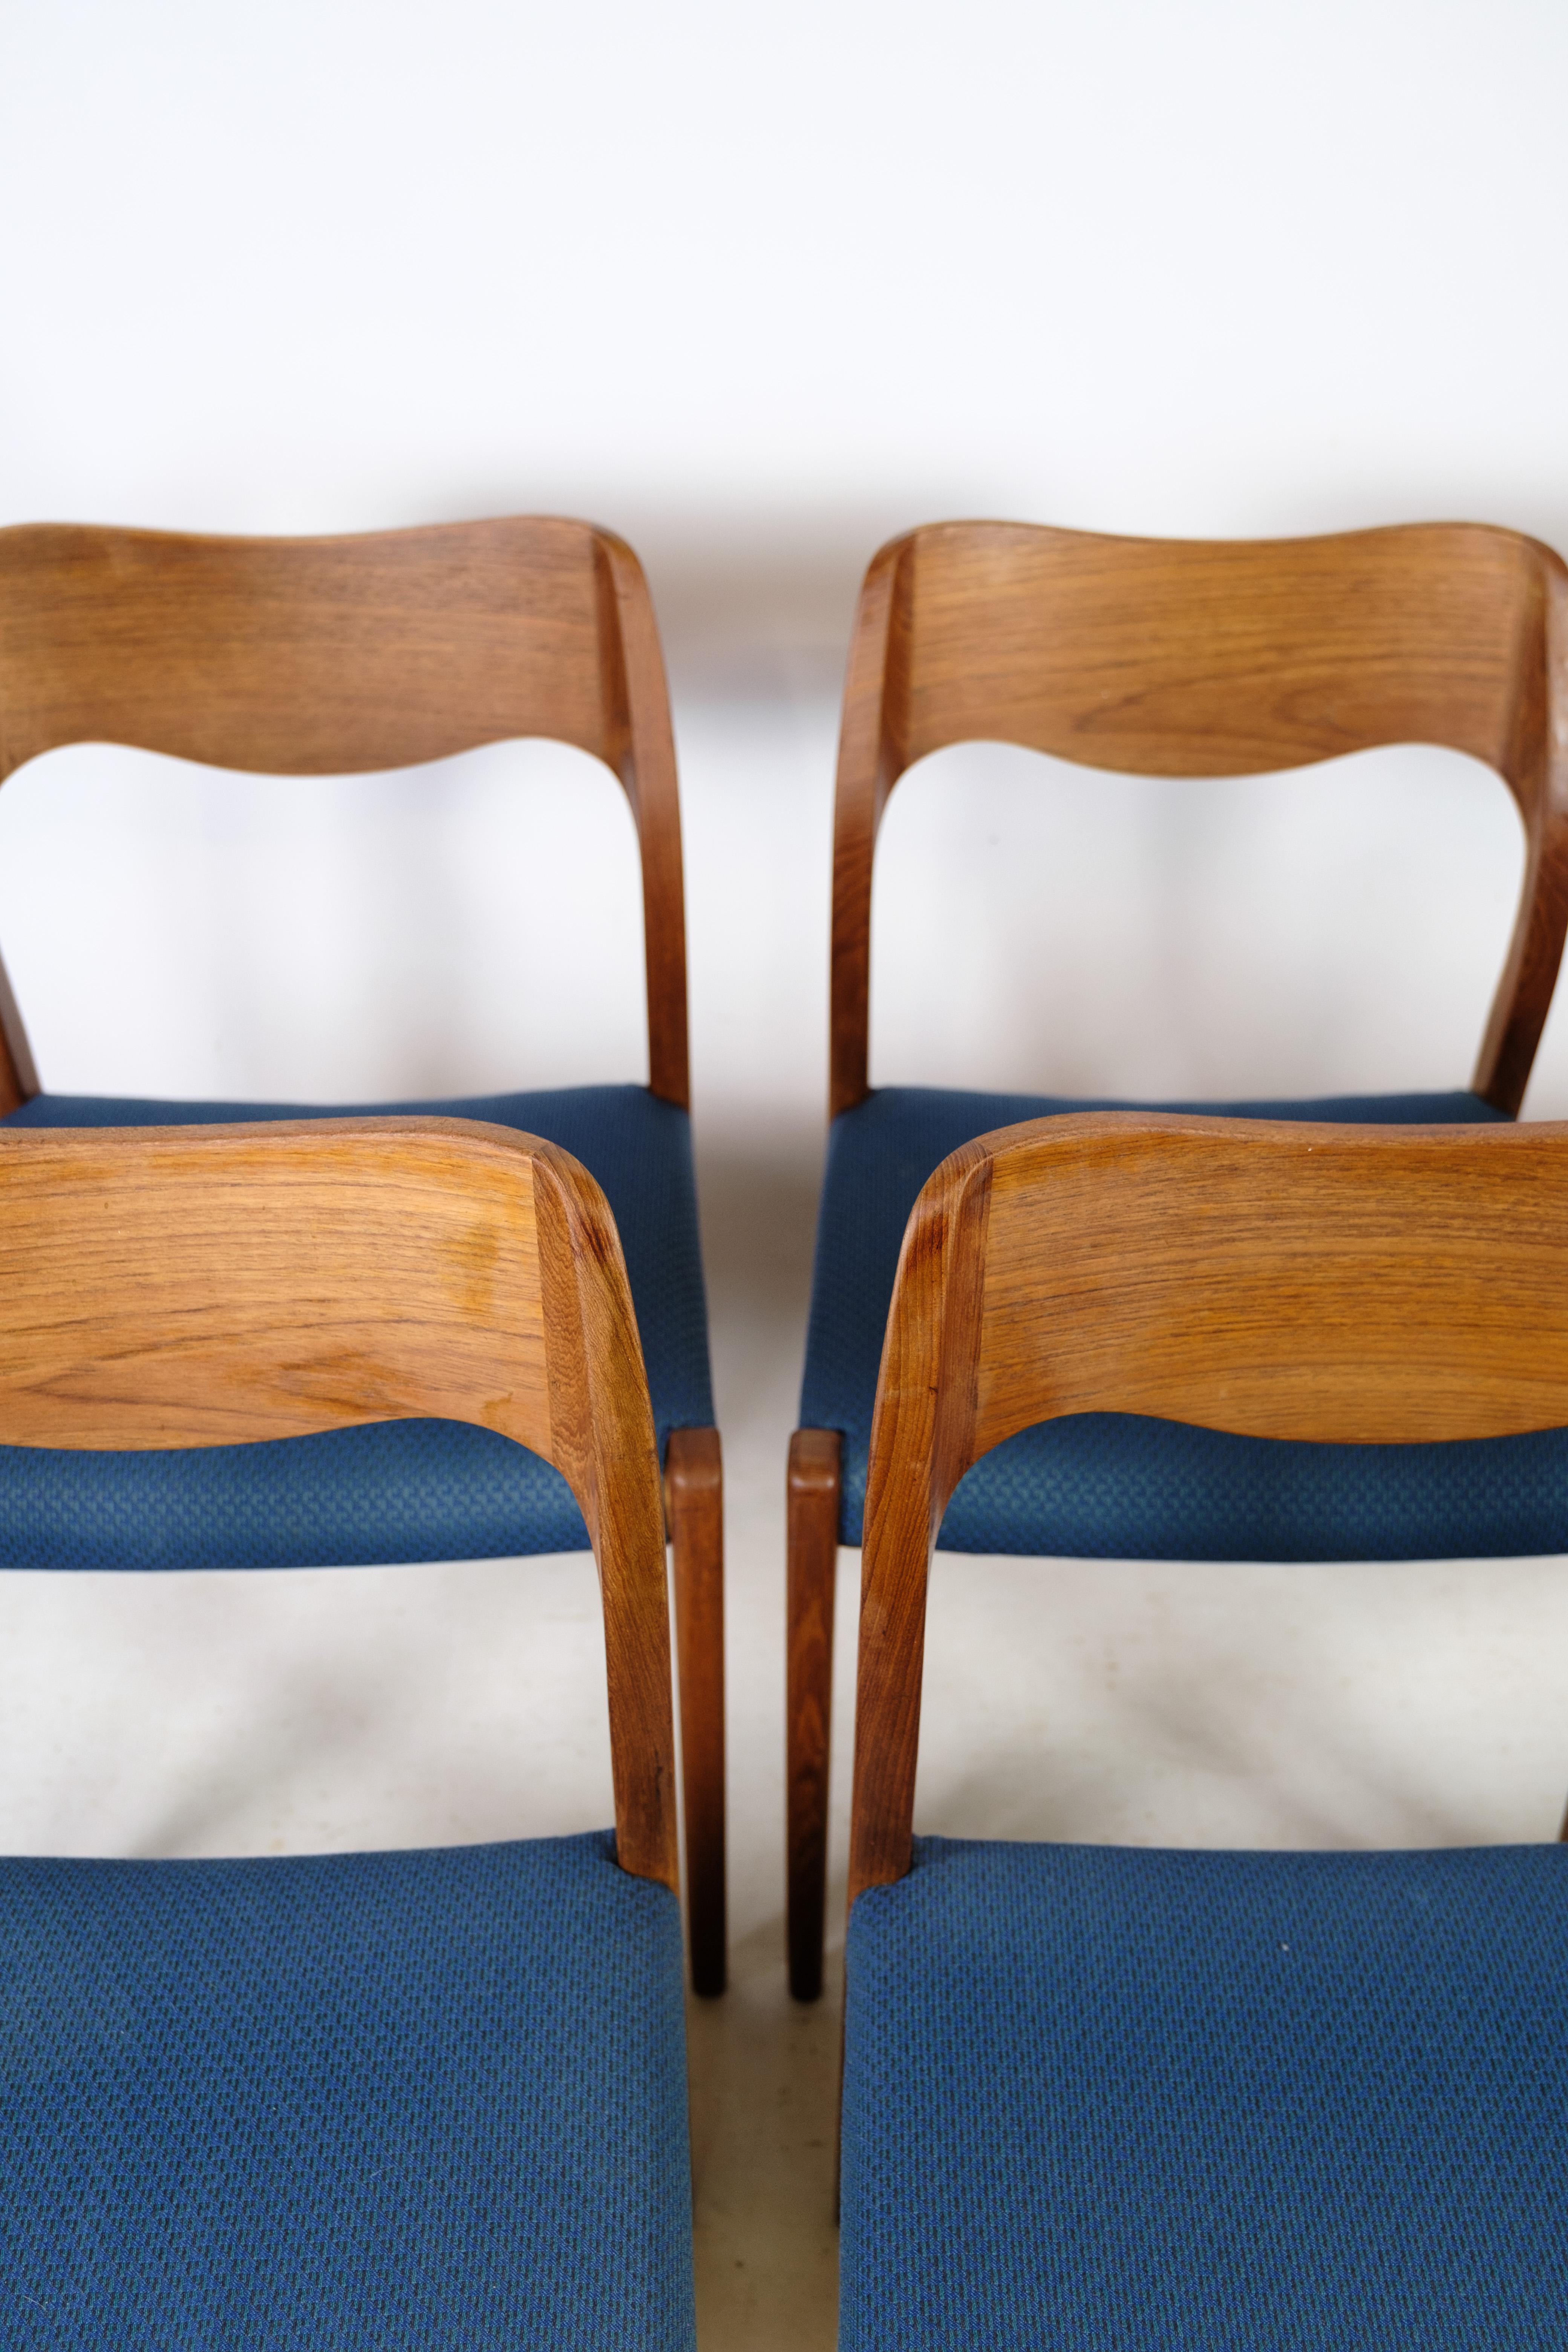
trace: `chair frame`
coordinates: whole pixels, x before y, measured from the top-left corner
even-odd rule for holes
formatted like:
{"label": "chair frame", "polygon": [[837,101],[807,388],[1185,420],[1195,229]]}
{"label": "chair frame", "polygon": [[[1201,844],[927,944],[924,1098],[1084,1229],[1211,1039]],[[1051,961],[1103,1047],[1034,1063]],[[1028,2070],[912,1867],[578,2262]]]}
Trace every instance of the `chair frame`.
{"label": "chair frame", "polygon": [[629,1873],[679,1889],[668,1610],[658,1464],[634,1312],[616,1227],[599,1188],[577,1162],[551,1143],[485,1123],[438,1118],[395,1118],[122,1130],[0,1130],[0,1444],[132,1449],[224,1445],[407,1417],[454,1418],[499,1431],[550,1460],[569,1483],[589,1530],[603,1600],[617,1859]]}
{"label": "chair frame", "polygon": [[[689,1102],[683,881],[677,778],[666,681],[652,604],[637,555],[615,534],[578,520],[528,517],[319,540],[207,537],[82,526],[24,525],[0,530],[0,782],[28,760],[69,742],[110,740],[232,770],[279,774],[364,772],[419,763],[511,737],[545,736],[574,744],[609,765],[625,788],[637,829],[643,887],[651,1092],[684,1108]],[[722,1477],[717,1431],[672,1431],[665,1465],[667,1518],[673,1539],[693,1983],[702,1993],[721,1991],[725,1979]],[[0,969],[0,1117],[40,1090],[15,997]]]}
{"label": "chair frame", "polygon": [[903,1245],[874,1411],[858,1651],[849,1897],[905,1875],[910,1861],[929,1567],[942,1513],[962,1475],[984,1453],[1021,1429],[1077,1412],[1142,1412],[1233,1433],[1345,1444],[1481,1439],[1568,1425],[1568,1124],[1379,1128],[1121,1112],[1047,1117],[984,1136],[947,1159],[921,1191]]}
{"label": "chair frame", "polygon": [[[1510,1117],[1518,1112],[1552,997],[1568,925],[1568,570],[1550,548],[1511,531],[1468,524],[1423,524],[1280,541],[1174,541],[1118,538],[994,521],[928,525],[888,544],[873,561],[861,589],[846,685],[836,801],[832,931],[830,1118],[867,1097],[871,887],[877,830],[893,785],[921,757],[959,740],[1002,740],[1110,772],[1186,777],[1268,773],[1394,741],[1429,741],[1471,753],[1508,783],[1523,821],[1527,856],[1516,922],[1471,1080],[1477,1093]],[[821,1991],[832,1654],[840,1477],[838,1433],[800,1429],[789,1454],[788,1870],[791,1990],[806,2000]]]}

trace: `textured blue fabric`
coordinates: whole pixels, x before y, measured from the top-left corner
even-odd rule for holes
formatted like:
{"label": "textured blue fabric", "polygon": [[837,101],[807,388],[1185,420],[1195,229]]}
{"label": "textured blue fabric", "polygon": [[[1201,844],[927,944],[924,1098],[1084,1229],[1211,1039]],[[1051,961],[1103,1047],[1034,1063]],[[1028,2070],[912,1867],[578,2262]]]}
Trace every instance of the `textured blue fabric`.
{"label": "textured blue fabric", "polygon": [[920,1840],[909,1877],[859,1897],[849,1926],[842,2182],[840,2352],[1557,2352],[1568,2342],[1568,1850],[1553,1847],[1380,1853],[1180,1853]]}
{"label": "textured blue fabric", "polygon": [[[952,1497],[939,1539],[944,1550],[1099,1557],[1305,1559],[1504,1556],[1568,1549],[1568,1433],[1553,1432],[1475,1443],[1405,1446],[1310,1445],[1213,1433],[1135,1415],[1073,1416],[1020,1433],[974,1464]],[[1033,1118],[1068,1111],[1145,1108],[1264,1118],[1398,1124],[1489,1122],[1500,1117],[1472,1093],[1343,1097],[1313,1101],[1147,1105],[889,1087],[837,1118],[830,1134],[817,1239],[800,1423],[843,1433],[840,1540],[861,1542],[871,1417],[882,1342],[904,1227],[922,1184],[945,1156],[977,1135]]]}
{"label": "textured blue fabric", "polygon": [[675,1896],[617,1868],[610,1835],[441,1850],[226,1862],[0,1861],[0,2341],[22,2352],[488,2352],[611,2347],[689,2352],[695,2347],[680,1924]]}
{"label": "textured blue fabric", "polygon": [[[586,1528],[563,1476],[536,1455],[496,1433],[455,1422],[401,1422],[235,1447],[98,1454],[0,1446],[0,1568],[111,1569],[260,1568],[493,1557],[586,1548]],[[373,1107],[374,1112],[433,1113],[487,1120],[545,1137],[578,1158],[603,1187],[625,1252],[661,1451],[671,1428],[712,1425],[704,1292],[688,1114],[636,1086],[619,1086]],[[372,1108],[169,1102],[43,1095],[11,1115],[10,1125],[34,1128],[179,1125],[373,1114]]]}

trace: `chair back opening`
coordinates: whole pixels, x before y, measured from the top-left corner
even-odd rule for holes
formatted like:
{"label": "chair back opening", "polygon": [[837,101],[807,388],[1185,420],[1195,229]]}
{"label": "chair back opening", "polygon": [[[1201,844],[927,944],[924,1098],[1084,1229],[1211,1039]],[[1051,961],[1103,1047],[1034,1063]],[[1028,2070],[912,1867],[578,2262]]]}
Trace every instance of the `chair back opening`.
{"label": "chair back opening", "polygon": [[1511,531],[1462,524],[1415,525],[1289,541],[1216,542],[1122,539],[1000,522],[928,525],[885,547],[868,570],[858,606],[845,698],[835,811],[831,1114],[855,1106],[868,1092],[870,892],[877,833],[889,795],[906,769],[931,751],[963,740],[1001,740],[1101,769],[1175,778],[1268,773],[1392,742],[1437,743],[1480,758],[1508,782],[1525,825],[1527,855],[1518,919],[1472,1080],[1477,1092],[1508,1113],[1517,1112],[1548,1008],[1568,924],[1568,571],[1551,549]]}
{"label": "chair back opening", "polygon": [[[650,595],[635,553],[611,532],[568,519],[525,517],[333,539],[206,537],[80,526],[17,526],[0,531],[0,780],[45,751],[81,741],[113,742],[234,770],[289,775],[363,772],[425,762],[512,737],[541,736],[572,743],[607,763],[626,789],[637,825],[642,863],[651,1090],[683,1106],[689,1101],[683,887],[678,793],[667,687]],[[4,989],[0,1022],[10,1045],[12,1107],[38,1090],[19,1016]]]}
{"label": "chair back opening", "polygon": [[677,1885],[673,1743],[663,1515],[653,1421],[621,1248],[603,1193],[583,1168],[552,1144],[501,1128],[452,1118],[406,1118],[117,1130],[0,1130],[0,1444],[126,1450],[225,1445],[416,1416],[468,1421],[523,1444],[562,1471],[584,1513],[598,1570],[605,1621],[617,1852],[626,1870]]}
{"label": "chair back opening", "polygon": [[850,1873],[851,1895],[908,1869],[912,1824],[926,1590],[931,1552],[948,1500],[970,1465],[1020,1429],[1084,1412],[1145,1414],[1244,1435],[1356,1445],[1480,1439],[1568,1426],[1568,1125],[1383,1128],[1121,1113],[1044,1118],[979,1139],[947,1159],[921,1191],[904,1238],[877,1391],[867,1497]]}

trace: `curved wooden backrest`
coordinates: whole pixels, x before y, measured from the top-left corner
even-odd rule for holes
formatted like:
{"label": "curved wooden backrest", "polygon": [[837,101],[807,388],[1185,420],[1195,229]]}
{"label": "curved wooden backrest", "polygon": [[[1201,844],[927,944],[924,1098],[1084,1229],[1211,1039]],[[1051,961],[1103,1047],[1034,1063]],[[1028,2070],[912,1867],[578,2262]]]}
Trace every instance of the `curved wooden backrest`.
{"label": "curved wooden backrest", "polygon": [[867,1501],[857,1717],[850,1894],[907,1870],[912,1820],[926,1586],[931,1552],[950,1496],[972,1462],[1018,1430],[1067,1413],[1138,1412],[1245,1434],[1350,1444],[1480,1438],[1568,1425],[1568,1125],[1375,1128],[1119,1113],[1046,1118],[981,1138],[947,1160],[923,1188],[904,1236],[874,1412]]}
{"label": "curved wooden backrest", "polygon": [[1498,1108],[1517,1112],[1548,1008],[1568,925],[1568,570],[1549,548],[1510,531],[1468,525],[1419,525],[1291,541],[1217,542],[1128,540],[999,522],[928,525],[882,549],[862,585],[846,691],[836,805],[831,1115],[866,1096],[871,872],[880,814],[898,778],[925,753],[964,740],[1001,739],[1105,770],[1174,776],[1236,775],[1287,769],[1381,744],[1419,740],[1465,751],[1490,764],[1510,785],[1524,821],[1528,851],[1519,916],[1472,1083]]}
{"label": "curved wooden backrest", "polygon": [[500,1431],[556,1465],[582,1507],[597,1564],[604,1606],[617,1846],[624,1868],[677,1886],[673,1738],[663,1521],[654,1426],[621,1247],[602,1192],[578,1163],[551,1143],[476,1121],[400,1118],[170,1129],[0,1131],[0,1444],[112,1449],[227,1444],[413,1416],[458,1419]]}
{"label": "curved wooden backrest", "polygon": [[[667,688],[650,597],[635,553],[610,532],[567,519],[519,518],[359,536],[306,540],[203,537],[79,526],[19,526],[0,531],[0,779],[46,750],[88,740],[131,745],[226,768],[284,774],[364,772],[422,762],[510,737],[545,736],[573,743],[606,762],[625,785],[637,826],[643,871],[651,1089],[684,1106],[688,1077],[683,889],[678,793]],[[16,1099],[36,1090],[24,1039],[13,1056]]]}

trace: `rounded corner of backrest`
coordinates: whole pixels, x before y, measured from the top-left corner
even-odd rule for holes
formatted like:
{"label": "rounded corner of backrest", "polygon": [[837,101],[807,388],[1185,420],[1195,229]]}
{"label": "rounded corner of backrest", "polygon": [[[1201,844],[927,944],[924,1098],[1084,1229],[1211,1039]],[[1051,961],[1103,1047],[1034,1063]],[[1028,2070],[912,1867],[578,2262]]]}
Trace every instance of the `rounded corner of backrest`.
{"label": "rounded corner of backrest", "polygon": [[[1564,698],[1568,699],[1568,561],[1551,542],[1521,534],[1516,534],[1530,567],[1531,578],[1539,601],[1544,661],[1548,680],[1560,680]],[[1564,713],[1564,727],[1568,730],[1568,713]]]}
{"label": "rounded corner of backrest", "polygon": [[1506,527],[1480,526],[1497,554],[1506,557],[1512,584],[1507,676],[1495,753],[1487,761],[1507,783],[1519,806],[1529,836],[1541,833],[1561,840],[1568,824],[1568,564],[1550,542]]}
{"label": "rounded corner of backrest", "polygon": [[668,682],[656,608],[646,567],[637,549],[624,536],[601,523],[584,522],[571,526],[582,533],[581,545],[595,583],[600,637],[601,682],[605,703],[605,727],[616,748],[600,754],[625,781],[626,761],[647,757],[650,730],[672,740],[669,719]]}
{"label": "rounded corner of backrest", "polygon": [[0,525],[0,576],[14,571],[17,564],[26,561],[29,548],[54,530],[71,528],[23,521]]}
{"label": "rounded corner of backrest", "polygon": [[873,843],[887,798],[910,761],[906,743],[912,625],[917,570],[926,553],[952,525],[927,522],[883,541],[869,560],[861,577],[850,639],[840,724],[838,818],[852,813],[845,801],[847,788],[856,824],[868,821]]}
{"label": "rounded corner of backrest", "polygon": [[620,1235],[608,1199],[592,1171],[570,1152],[545,1138],[528,1137],[536,1217],[542,1236],[550,1224],[565,1256],[559,1262],[563,1271],[569,1258],[574,1282],[580,1275],[599,1287],[616,1350],[634,1360],[645,1402],[647,1399],[640,1341]]}
{"label": "rounded corner of backrest", "polygon": [[1514,525],[1472,521],[1407,526],[1412,532],[1445,538],[1451,543],[1465,540],[1503,554],[1531,576],[1554,572],[1568,579],[1561,554],[1551,543]]}
{"label": "rounded corner of backrest", "polygon": [[646,566],[633,543],[612,527],[585,520],[574,527],[581,530],[593,560],[608,567],[626,591],[650,600]]}
{"label": "rounded corner of backrest", "polygon": [[521,1148],[529,1163],[536,1193],[544,1192],[558,1203],[563,1216],[574,1229],[581,1224],[596,1236],[604,1224],[615,1231],[612,1214],[601,1187],[584,1165],[564,1148],[545,1138],[510,1129],[497,1129],[510,1146]]}
{"label": "rounded corner of backrest", "polygon": [[898,648],[898,774],[932,752],[968,741],[994,738],[1038,749],[1058,747],[1037,741],[1038,729],[1009,709],[1018,698],[1020,681],[1034,667],[1041,613],[1075,562],[1118,542],[1099,535],[1042,523],[984,518],[958,519],[921,525],[896,542],[897,570],[893,591],[893,634]]}
{"label": "rounded corner of backrest", "polygon": [[908,565],[921,549],[947,526],[929,523],[916,526],[893,535],[879,544],[864,568],[860,592],[863,596],[872,583]]}
{"label": "rounded corner of backrest", "polygon": [[965,1360],[977,1344],[991,1190],[999,1137],[973,1139],[948,1155],[922,1185],[908,1218],[901,1241],[884,1341],[883,1360],[873,1416],[873,1453],[877,1452],[876,1425],[882,1416],[884,1380],[893,1384],[912,1375],[916,1389],[933,1384],[938,1432],[954,1430],[951,1399],[944,1393],[955,1364],[954,1347]]}
{"label": "rounded corner of backrest", "polygon": [[1561,551],[1551,542],[1531,537],[1527,541],[1544,576],[1550,581],[1553,594],[1568,594],[1568,563]]}

